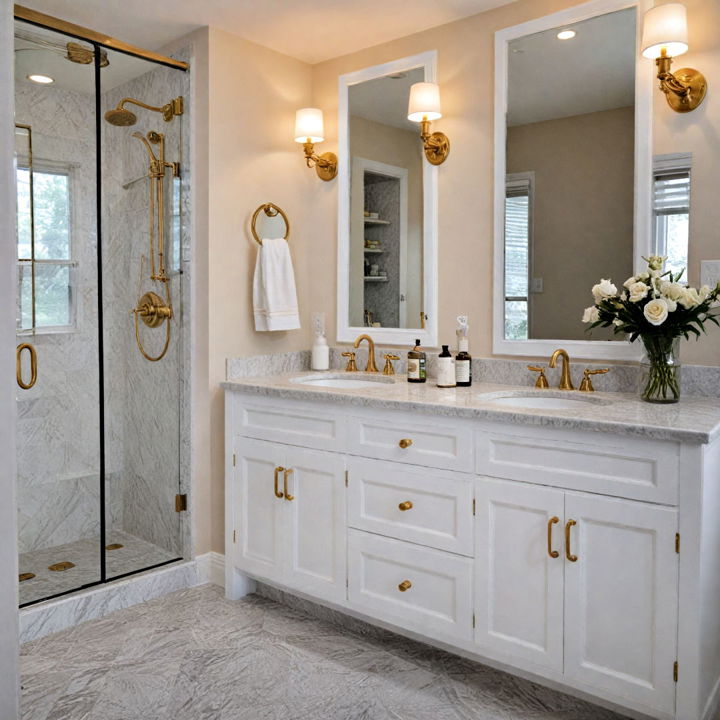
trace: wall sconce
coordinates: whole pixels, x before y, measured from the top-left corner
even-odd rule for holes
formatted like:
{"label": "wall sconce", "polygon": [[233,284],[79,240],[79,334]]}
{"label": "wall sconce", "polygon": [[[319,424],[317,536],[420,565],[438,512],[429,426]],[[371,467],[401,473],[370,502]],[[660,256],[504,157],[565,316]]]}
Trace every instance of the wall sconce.
{"label": "wall sconce", "polygon": [[673,58],[688,51],[686,8],[680,3],[669,3],[652,8],[646,12],[644,19],[642,45],[642,56],[656,60],[661,89],[665,94],[668,103],[673,110],[683,113],[692,111],[700,105],[706,95],[707,83],[702,73],[691,68],[681,68],[673,74],[670,70]]}
{"label": "wall sconce", "polygon": [[330,151],[319,156],[314,153],[314,144],[324,141],[324,126],[322,110],[315,108],[302,108],[296,112],[295,141],[303,144],[307,166],[310,168],[314,167],[318,176],[326,182],[336,177],[338,160],[336,155]]}
{"label": "wall sconce", "polygon": [[440,165],[447,159],[450,148],[449,138],[443,132],[436,132],[430,133],[430,122],[442,117],[440,102],[439,86],[435,83],[421,82],[411,85],[408,109],[408,120],[421,123],[421,138],[424,144],[424,150],[427,160],[434,165]]}

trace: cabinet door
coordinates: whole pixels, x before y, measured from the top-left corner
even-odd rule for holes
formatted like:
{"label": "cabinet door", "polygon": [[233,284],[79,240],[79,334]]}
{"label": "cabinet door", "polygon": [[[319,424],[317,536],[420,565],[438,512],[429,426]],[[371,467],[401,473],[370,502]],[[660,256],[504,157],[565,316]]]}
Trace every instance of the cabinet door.
{"label": "cabinet door", "polygon": [[[481,479],[476,482],[476,618],[475,641],[491,655],[512,658],[513,663],[529,667],[536,666],[563,671],[563,574],[564,558],[562,540],[564,491],[510,482]],[[548,526],[552,527],[552,551],[559,556],[551,557],[548,550]]]}
{"label": "cabinet door", "polygon": [[283,502],[286,512],[283,535],[285,572],[283,582],[289,586],[327,600],[344,601],[346,597],[346,499],[344,456],[331,453],[287,448],[287,466],[289,470],[287,485],[289,496]]}
{"label": "cabinet door", "polygon": [[[275,468],[284,466],[286,448],[282,445],[237,437],[235,441],[236,458],[235,477],[236,486],[233,494],[236,504],[234,511],[237,533],[235,566],[239,569],[260,577],[280,581],[282,573],[282,517],[284,509],[284,500],[276,496],[274,486]],[[279,485],[282,490],[282,472],[278,472]]]}
{"label": "cabinet door", "polygon": [[677,510],[642,503],[583,494],[566,493],[565,522],[576,521],[576,525],[569,527],[570,551],[578,560],[565,562],[565,673],[568,678],[594,687],[615,696],[631,700],[645,707],[668,713],[674,713],[675,686],[673,676],[677,639],[678,557],[675,552]]}

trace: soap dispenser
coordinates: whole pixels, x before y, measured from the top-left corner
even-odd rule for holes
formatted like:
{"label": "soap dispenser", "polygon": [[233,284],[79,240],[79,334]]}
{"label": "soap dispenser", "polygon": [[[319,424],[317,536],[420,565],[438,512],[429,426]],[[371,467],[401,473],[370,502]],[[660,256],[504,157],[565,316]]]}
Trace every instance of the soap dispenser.
{"label": "soap dispenser", "polygon": [[314,343],[312,348],[311,365],[311,369],[320,371],[329,369],[329,349],[325,335],[325,318],[324,313],[313,313],[312,324],[314,329],[315,337]]}

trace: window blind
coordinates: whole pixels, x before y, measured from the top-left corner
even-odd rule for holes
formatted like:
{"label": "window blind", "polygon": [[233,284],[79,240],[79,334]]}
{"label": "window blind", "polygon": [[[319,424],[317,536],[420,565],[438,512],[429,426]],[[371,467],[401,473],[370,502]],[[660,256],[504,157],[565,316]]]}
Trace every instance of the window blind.
{"label": "window blind", "polygon": [[507,298],[526,298],[528,294],[529,248],[529,206],[530,184],[529,180],[509,182],[506,189],[505,216],[505,294]]}
{"label": "window blind", "polygon": [[653,209],[655,215],[675,215],[689,212],[690,200],[690,175],[688,171],[677,171],[664,173],[656,173],[654,178]]}

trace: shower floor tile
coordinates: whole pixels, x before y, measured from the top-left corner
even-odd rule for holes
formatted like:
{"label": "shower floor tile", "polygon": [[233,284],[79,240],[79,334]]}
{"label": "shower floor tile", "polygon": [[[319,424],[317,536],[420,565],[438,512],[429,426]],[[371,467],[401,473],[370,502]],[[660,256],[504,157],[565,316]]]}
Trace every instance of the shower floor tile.
{"label": "shower floor tile", "polygon": [[[19,601],[21,605],[77,589],[100,580],[100,537],[91,538],[49,548],[21,553],[19,559],[19,573],[35,573],[34,578],[19,583]],[[111,578],[165,562],[180,559],[175,554],[121,530],[107,530],[106,535],[106,545],[117,543],[124,546],[106,552],[107,577]],[[75,566],[67,570],[49,571],[49,566],[65,561],[72,562]]]}

